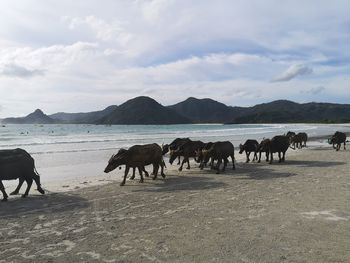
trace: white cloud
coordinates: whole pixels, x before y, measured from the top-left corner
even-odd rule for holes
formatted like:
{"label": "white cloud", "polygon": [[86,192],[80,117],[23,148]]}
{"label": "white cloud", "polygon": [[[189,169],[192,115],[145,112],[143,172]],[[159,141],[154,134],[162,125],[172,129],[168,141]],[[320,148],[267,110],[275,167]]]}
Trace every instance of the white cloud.
{"label": "white cloud", "polygon": [[202,97],[211,97],[232,105],[250,105],[275,99],[284,98],[300,101],[300,93],[304,93],[302,99],[345,102],[350,100],[349,88],[350,54],[349,16],[350,2],[339,0],[318,2],[317,6],[311,2],[305,2],[302,9],[299,3],[289,1],[279,6],[275,0],[258,1],[226,0],[219,1],[151,0],[119,1],[105,0],[102,5],[98,0],[74,1],[64,0],[39,4],[34,0],[20,1],[3,0],[6,8],[0,9],[0,89],[2,96],[0,103],[4,108],[0,116],[24,115],[31,111],[34,103],[50,112],[61,110],[74,111],[97,109],[113,104],[118,104],[129,98],[140,95],[151,95],[164,104],[172,104],[189,96]]}
{"label": "white cloud", "polygon": [[69,29],[74,30],[79,30],[81,26],[88,26],[95,34],[97,39],[104,41],[114,41],[119,43],[120,45],[125,46],[133,39],[132,34],[128,33],[123,27],[120,22],[115,20],[111,23],[109,23],[104,20],[91,15],[90,16],[69,18],[70,17],[65,16],[61,19],[65,22],[68,22]]}
{"label": "white cloud", "polygon": [[275,82],[288,81],[298,76],[307,75],[311,74],[313,71],[311,68],[304,65],[291,65],[289,68],[280,75],[272,80]]}

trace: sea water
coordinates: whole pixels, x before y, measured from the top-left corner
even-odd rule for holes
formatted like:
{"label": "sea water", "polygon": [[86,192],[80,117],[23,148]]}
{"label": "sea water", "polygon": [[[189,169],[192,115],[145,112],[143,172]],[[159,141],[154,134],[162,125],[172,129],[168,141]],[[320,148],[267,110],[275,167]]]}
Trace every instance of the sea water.
{"label": "sea water", "polygon": [[229,140],[236,146],[248,139],[257,139],[270,138],[276,135],[285,133],[290,130],[297,132],[307,132],[309,136],[319,136],[333,133],[337,130],[350,130],[349,126],[334,125],[304,124],[244,124],[224,125],[220,124],[196,125],[113,125],[109,126],[99,125],[86,125],[57,124],[53,125],[6,125],[0,126],[0,149],[24,148],[34,157],[36,166],[42,177],[42,181],[59,180],[102,175],[110,156],[121,148],[127,148],[136,144],[158,143],[160,145],[167,143],[178,137],[188,137],[194,140],[200,140],[204,142]]}

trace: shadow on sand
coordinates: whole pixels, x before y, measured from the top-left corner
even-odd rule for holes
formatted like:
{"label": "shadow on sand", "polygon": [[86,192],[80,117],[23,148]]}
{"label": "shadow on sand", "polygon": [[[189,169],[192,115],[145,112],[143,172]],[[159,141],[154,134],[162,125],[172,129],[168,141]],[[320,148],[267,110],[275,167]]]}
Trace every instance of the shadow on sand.
{"label": "shadow on sand", "polygon": [[345,162],[331,161],[316,161],[298,160],[290,160],[285,162],[285,164],[298,166],[303,167],[329,167],[346,164]]}
{"label": "shadow on sand", "polygon": [[19,196],[10,196],[7,202],[0,202],[0,218],[9,218],[20,217],[25,216],[29,214],[45,214],[60,213],[71,210],[81,209],[85,208],[89,206],[89,202],[85,199],[79,196],[68,193],[48,193],[44,195],[30,195],[26,198],[22,198]]}
{"label": "shadow on sand", "polygon": [[147,188],[135,190],[134,192],[166,192],[181,191],[202,190],[213,189],[222,187],[226,185],[225,183],[216,181],[214,176],[213,178],[201,176],[190,176],[185,173],[181,174],[183,175],[175,176],[169,175],[162,181]]}

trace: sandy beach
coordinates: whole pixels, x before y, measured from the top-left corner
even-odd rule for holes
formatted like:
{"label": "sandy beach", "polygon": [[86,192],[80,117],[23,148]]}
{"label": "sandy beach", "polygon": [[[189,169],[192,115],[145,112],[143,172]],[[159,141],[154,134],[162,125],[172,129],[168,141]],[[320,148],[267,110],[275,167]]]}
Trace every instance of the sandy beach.
{"label": "sandy beach", "polygon": [[43,196],[33,193],[26,199],[11,196],[8,202],[0,204],[1,236],[0,262],[350,262],[350,227],[349,188],[350,184],[349,165],[350,151],[336,151],[328,147],[315,146],[304,149],[296,154],[288,154],[286,163],[269,165],[264,162],[260,164],[237,162],[237,170],[218,175],[208,170],[201,171],[196,168],[179,173],[176,166],[168,166],[167,178],[154,181],[147,179],[144,184],[128,180],[126,186],[120,187],[117,181],[104,181],[105,184],[62,192],[49,192]]}

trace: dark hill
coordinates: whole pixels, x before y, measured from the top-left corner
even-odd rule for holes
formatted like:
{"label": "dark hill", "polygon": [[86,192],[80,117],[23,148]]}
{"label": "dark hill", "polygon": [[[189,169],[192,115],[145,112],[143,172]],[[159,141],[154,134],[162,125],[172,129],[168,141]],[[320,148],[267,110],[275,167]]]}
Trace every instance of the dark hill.
{"label": "dark hill", "polygon": [[2,121],[2,123],[15,124],[51,124],[56,123],[56,121],[45,114],[39,109],[38,109],[24,117],[14,118],[7,118]]}
{"label": "dark hill", "polygon": [[208,98],[203,99],[199,99],[191,97],[184,101],[167,107],[186,117],[195,123],[224,123],[236,116],[237,112],[233,107],[230,107],[224,104]]}
{"label": "dark hill", "polygon": [[350,122],[350,105],[346,104],[318,103],[309,103],[301,104],[289,101],[280,100],[274,102],[257,105],[248,109],[245,113],[240,116],[235,118],[231,123],[335,123]]}
{"label": "dark hill", "polygon": [[94,123],[100,119],[114,111],[117,107],[116,105],[112,105],[100,111],[96,111],[83,113],[69,113],[61,112],[50,115],[50,117],[63,123],[85,124]]}
{"label": "dark hill", "polygon": [[116,109],[109,114],[97,121],[96,124],[181,124],[192,123],[189,119],[168,108],[163,106],[153,99],[145,96],[142,96],[129,100],[121,105]]}

